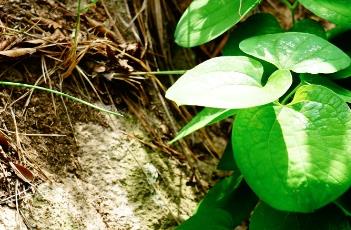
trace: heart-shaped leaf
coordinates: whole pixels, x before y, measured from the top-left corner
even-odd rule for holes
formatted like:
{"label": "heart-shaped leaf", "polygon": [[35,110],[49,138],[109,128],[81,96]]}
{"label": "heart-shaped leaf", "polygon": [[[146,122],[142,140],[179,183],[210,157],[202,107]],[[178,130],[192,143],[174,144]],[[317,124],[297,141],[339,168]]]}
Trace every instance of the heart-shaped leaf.
{"label": "heart-shaped leaf", "polygon": [[180,130],[176,136],[169,144],[171,144],[179,140],[201,128],[205,127],[206,125],[210,125],[233,115],[236,114],[236,110],[231,109],[227,109],[209,108],[205,107],[202,111],[195,115],[191,121],[185,126]]}
{"label": "heart-shaped leaf", "polygon": [[178,45],[185,47],[191,47],[203,44],[217,37],[223,33],[238,22],[262,0],[220,0],[222,1],[214,0],[194,0],[189,6],[182,16],[177,25],[175,33],[175,40]]}
{"label": "heart-shaped leaf", "polygon": [[333,1],[327,0],[299,0],[300,3],[309,10],[316,14],[318,16],[325,19],[330,21],[336,24],[348,25],[351,26],[351,5],[349,0],[331,0]]}
{"label": "heart-shaped leaf", "polygon": [[280,230],[318,230],[350,230],[351,227],[346,217],[336,207],[331,205],[317,211],[317,212],[309,214],[301,214],[288,212],[284,212],[276,210],[261,202],[255,209],[252,216],[250,220],[250,230],[261,230],[265,229]]}
{"label": "heart-shaped leaf", "polygon": [[334,200],[349,188],[351,184],[351,125],[351,114],[348,105],[332,91],[322,86],[308,85],[298,89],[292,102],[288,105],[268,105],[240,111],[236,116],[233,133],[234,156],[238,166],[246,181],[257,195],[264,201],[275,208],[288,211],[309,212],[319,208]]}
{"label": "heart-shaped leaf", "polygon": [[[342,79],[351,77],[351,66],[350,64],[347,68],[332,74],[331,73],[329,77],[333,78],[334,79]],[[351,56],[351,52],[350,51],[346,53],[348,54],[350,58]]]}
{"label": "heart-shaped leaf", "polygon": [[305,74],[300,74],[300,79],[306,83],[310,84],[321,85],[326,87],[330,89],[340,96],[345,102],[351,103],[351,91],[337,84],[331,80],[326,77],[321,76],[317,75]]}
{"label": "heart-shaped leaf", "polygon": [[285,70],[278,70],[271,75],[266,85],[262,87],[261,81],[263,70],[262,65],[257,61],[247,57],[217,57],[204,62],[192,69],[188,71],[182,76],[176,82],[166,93],[166,97],[174,101],[179,105],[194,105],[218,108],[223,108],[238,109],[251,107],[266,104],[275,101],[285,93],[291,85],[292,81],[292,77],[289,71]]}
{"label": "heart-shaped leaf", "polygon": [[[278,21],[273,15],[265,13],[258,13],[251,16],[243,22],[237,25],[235,29],[230,32],[228,40],[225,46],[222,51],[223,56],[245,56],[245,53],[239,49],[240,42],[247,38],[259,35],[277,33],[283,32],[283,30],[280,26]],[[264,61],[260,61],[263,66],[264,70],[262,81],[262,83],[266,83],[268,78],[277,68],[269,62]]]}
{"label": "heart-shaped leaf", "polygon": [[350,66],[350,58],[345,53],[335,46],[327,41],[315,35],[306,33],[294,32],[285,32],[287,33],[282,33],[263,35],[250,38],[245,40],[240,43],[240,49],[246,53],[271,63],[281,69],[288,69],[298,73],[310,73],[314,74],[319,73],[332,73]]}

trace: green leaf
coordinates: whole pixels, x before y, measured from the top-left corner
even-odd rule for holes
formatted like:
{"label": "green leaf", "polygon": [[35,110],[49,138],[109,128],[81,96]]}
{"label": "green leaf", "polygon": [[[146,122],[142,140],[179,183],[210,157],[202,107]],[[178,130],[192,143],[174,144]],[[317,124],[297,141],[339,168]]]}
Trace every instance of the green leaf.
{"label": "green leaf", "polygon": [[305,74],[301,74],[300,76],[301,80],[302,80],[306,83],[325,86],[330,89],[340,96],[345,102],[351,103],[351,91],[347,89],[342,87],[334,82],[325,77],[317,75]]}
{"label": "green leaf", "polygon": [[274,64],[279,69],[288,69],[298,73],[310,73],[314,74],[319,73],[332,73],[350,66],[350,58],[345,53],[335,46],[327,41],[313,34],[294,32],[287,32],[285,33],[271,34],[258,36],[247,39],[240,43],[240,49],[246,53]]}
{"label": "green leaf", "polygon": [[240,170],[248,184],[260,198],[274,208],[287,211],[310,212],[323,206],[334,200],[349,188],[351,184],[351,129],[351,114],[348,105],[337,95],[332,91],[322,86],[314,85],[308,85],[299,87],[292,102],[287,105],[268,105],[240,111],[236,116],[233,132],[234,157]]}
{"label": "green leaf", "polygon": [[[277,33],[284,32],[280,26],[278,21],[273,15],[265,13],[259,13],[251,16],[246,20],[238,25],[235,29],[231,31],[229,36],[228,41],[222,51],[223,56],[245,56],[246,54],[239,49],[239,43],[243,40],[250,37],[259,35]],[[264,70],[262,81],[264,85],[267,81],[268,77],[276,70],[275,66],[265,61],[260,61],[263,66]]]}
{"label": "green leaf", "polygon": [[[250,214],[256,205],[257,205],[258,199],[257,197],[245,182],[246,181],[242,181],[237,188],[233,190],[233,185],[227,183],[228,185],[225,190],[221,189],[222,193],[218,193],[212,198],[216,197],[216,201],[218,204],[220,200],[223,204],[222,208],[231,214],[233,225],[231,230],[235,227],[239,225],[245,220],[249,218]],[[207,216],[205,211],[202,215]],[[200,213],[199,211],[198,209],[198,213]],[[210,209],[212,208],[207,208]]]}
{"label": "green leaf", "polygon": [[217,169],[221,170],[238,171],[240,171],[239,170],[234,159],[233,149],[232,145],[232,141],[230,137],[229,139],[223,154],[217,166]]}
{"label": "green leaf", "polygon": [[[351,66],[350,64],[347,68],[342,70],[335,73],[330,74],[330,77],[334,79],[342,79],[347,78],[351,76]],[[348,52],[349,58],[351,54],[351,52]]]}
{"label": "green leaf", "polygon": [[224,108],[237,109],[246,108],[269,103],[276,100],[286,92],[292,83],[292,77],[289,71],[285,70],[278,70],[271,75],[266,85],[262,87],[261,81],[263,70],[262,65],[258,62],[250,58],[237,56],[239,57],[217,57],[204,62],[187,72],[177,80],[175,84],[166,92],[166,97],[174,101],[179,105],[194,105],[218,108]]}
{"label": "green leaf", "polygon": [[314,34],[324,39],[327,39],[326,33],[323,26],[317,22],[311,19],[304,19],[296,22],[292,28],[289,30],[292,32],[302,32],[307,33]]}
{"label": "green leaf", "polygon": [[238,188],[239,188],[242,181],[242,176],[237,172],[232,175],[223,179],[219,182],[213,187],[209,190],[205,197],[201,202],[198,207],[196,213],[205,212],[209,209],[214,208],[223,208],[231,206],[228,202],[232,197],[232,195],[236,193]]}
{"label": "green leaf", "polygon": [[279,211],[274,209],[263,203],[260,203],[255,209],[253,213],[252,217],[250,221],[250,230],[293,230],[350,230],[351,228],[347,218],[336,207],[331,205],[324,208],[314,213],[310,214],[302,214],[286,212]]}
{"label": "green leaf", "polygon": [[205,107],[203,110],[193,117],[191,121],[185,126],[181,129],[173,140],[168,143],[171,144],[179,140],[201,128],[205,127],[205,126],[213,124],[236,114],[236,110],[230,109],[225,109],[211,108]]}
{"label": "green leaf", "polygon": [[180,230],[232,230],[235,226],[232,219],[231,215],[225,210],[218,208],[212,208],[214,209],[209,209],[206,215],[202,215],[196,214],[191,217],[175,229]]}
{"label": "green leaf", "polygon": [[228,177],[217,183],[214,187],[210,189],[208,193],[198,207],[196,213],[179,227],[177,229],[187,230],[202,229],[206,230],[219,229],[225,229],[232,230],[244,220],[249,217],[250,213],[256,205],[258,201],[256,196],[242,180],[242,175],[235,173],[232,176]]}
{"label": "green leaf", "polygon": [[186,10],[179,21],[176,28],[175,35],[175,40],[178,45],[185,47],[191,47],[203,44],[221,35],[222,34],[238,22],[258,4],[262,0],[220,0],[222,1],[214,0],[194,0]]}
{"label": "green leaf", "polygon": [[332,74],[329,76],[333,79],[342,79],[351,77],[351,65],[345,69],[342,70]]}
{"label": "green leaf", "polygon": [[351,25],[351,5],[349,0],[334,0],[332,1],[328,0],[299,0],[300,3],[306,8],[311,11],[318,16],[325,19],[330,21],[336,24],[349,25]]}

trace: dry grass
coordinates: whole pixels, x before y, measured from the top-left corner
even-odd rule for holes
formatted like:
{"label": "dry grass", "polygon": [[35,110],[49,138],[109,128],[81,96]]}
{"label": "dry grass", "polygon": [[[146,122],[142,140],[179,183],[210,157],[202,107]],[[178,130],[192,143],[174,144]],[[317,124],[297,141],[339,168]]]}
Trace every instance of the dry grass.
{"label": "dry grass", "polygon": [[[185,122],[192,118],[187,109],[178,107],[164,98],[166,87],[174,80],[172,76],[166,76],[167,80],[158,78],[152,74],[141,75],[129,74],[135,72],[148,72],[181,68],[188,68],[196,64],[191,50],[177,48],[173,42],[173,32],[177,19],[190,1],[137,0],[133,1],[122,0],[114,1],[100,0],[97,5],[82,1],[80,14],[74,1],[40,0],[42,1],[28,0],[24,1],[0,1],[0,62],[1,66],[0,80],[17,81],[58,90],[74,88],[75,95],[86,100],[97,100],[112,104],[118,108],[125,106],[136,117],[149,135],[148,139],[134,138],[153,149],[164,153],[186,164],[192,173],[190,180],[195,179],[198,190],[205,191],[209,185],[203,177],[198,163],[204,152],[198,153],[201,148],[210,157],[218,158],[222,149],[215,144],[209,134],[203,130],[195,136],[201,141],[201,147],[194,151],[193,144],[200,142],[190,139],[173,146],[167,144]],[[21,118],[26,118],[28,106],[33,98],[34,89],[29,89],[15,100],[4,100],[1,114],[4,118],[10,115],[14,118],[15,133],[2,124],[2,131],[16,138],[14,145],[18,153],[12,160],[24,165],[38,176],[36,183],[47,179],[45,174],[26,152],[17,129],[16,118],[11,109],[20,101],[25,101],[21,113]],[[18,194],[30,190],[30,185],[13,170],[3,159],[1,163],[5,183],[3,189],[6,193],[0,202],[17,201]],[[220,48],[213,50],[203,45],[202,51],[210,56],[218,55]],[[54,95],[50,95],[55,115],[58,102]],[[35,134],[36,135],[60,135],[53,133]],[[177,56],[184,60],[180,65]],[[67,112],[67,118],[72,127],[71,120]],[[8,171],[13,172],[11,176],[6,176]],[[67,108],[63,99],[62,104]],[[3,94],[4,98],[9,94]]]}

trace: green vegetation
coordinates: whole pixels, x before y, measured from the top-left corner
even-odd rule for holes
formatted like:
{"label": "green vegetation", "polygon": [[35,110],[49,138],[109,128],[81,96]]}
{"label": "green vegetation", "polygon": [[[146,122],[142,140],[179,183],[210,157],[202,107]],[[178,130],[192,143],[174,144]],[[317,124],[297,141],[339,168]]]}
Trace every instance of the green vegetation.
{"label": "green vegetation", "polygon": [[[218,168],[234,170],[232,176],[224,179],[211,189],[201,203],[193,216],[182,224],[178,229],[233,229],[242,222],[249,219],[249,230],[273,229],[289,230],[306,229],[351,229],[350,220],[350,211],[351,161],[351,112],[347,103],[351,102],[351,94],[342,80],[351,76],[350,43],[339,41],[350,40],[348,32],[351,28],[351,6],[348,0],[315,0],[283,1],[291,12],[293,27],[284,32],[273,15],[259,13],[248,16],[260,2],[259,0],[244,1],[240,0],[194,0],[179,21],[175,34],[175,40],[180,46],[191,47],[205,43],[219,36],[238,23],[230,33],[228,42],[223,51],[224,56],[210,59],[189,70],[168,89],[166,97],[174,101],[179,105],[193,105],[205,107],[192,121],[181,130],[172,142],[176,141],[205,126],[235,115],[231,140],[220,164]],[[318,16],[335,24],[335,28],[327,31],[315,21],[306,19],[295,22],[294,11],[300,3]],[[249,17],[243,22],[243,17]]]}

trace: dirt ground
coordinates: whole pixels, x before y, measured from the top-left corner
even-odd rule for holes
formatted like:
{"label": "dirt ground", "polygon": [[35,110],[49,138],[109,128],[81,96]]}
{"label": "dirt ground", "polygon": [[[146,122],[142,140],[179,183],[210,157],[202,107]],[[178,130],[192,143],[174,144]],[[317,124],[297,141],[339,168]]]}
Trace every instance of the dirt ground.
{"label": "dirt ground", "polygon": [[171,147],[167,143],[182,124],[191,117],[188,111],[174,107],[165,101],[163,83],[152,77],[127,75],[129,72],[154,70],[165,64],[169,68],[189,68],[193,61],[189,51],[171,47],[165,36],[176,21],[175,17],[167,11],[176,9],[179,14],[191,2],[187,0],[169,2],[136,0],[98,1],[97,5],[82,0],[81,22],[77,38],[75,34],[77,27],[77,1],[39,0],[20,0],[0,1],[0,81],[21,82],[55,89],[93,103],[105,109],[120,112],[123,116],[109,115],[63,97],[38,90],[0,86],[0,206],[0,230],[30,229],[51,230],[73,229],[110,230],[125,230],[172,229],[192,214],[205,192],[221,175],[215,170],[218,156],[226,144],[218,125],[211,133],[201,132],[185,142]]}
{"label": "dirt ground", "polygon": [[[37,102],[30,105],[26,121],[18,121],[17,126],[18,136],[21,146],[25,146],[24,156],[39,165],[40,171],[37,172],[35,168],[31,169],[38,179],[34,181],[32,189],[34,193],[28,191],[19,196],[19,200],[8,200],[6,205],[1,205],[0,220],[0,229],[144,229],[171,229],[190,215],[194,210],[201,194],[195,187],[187,185],[189,180],[189,172],[187,167],[176,159],[168,156],[161,152],[155,152],[141,144],[136,137],[142,138],[148,136],[142,130],[137,121],[126,113],[123,117],[102,114],[78,104],[69,101],[65,102],[68,111],[67,115],[63,103],[56,99],[56,114],[54,114],[53,105],[49,94],[38,93],[33,96],[32,101]],[[13,109],[19,116],[22,108],[19,101]],[[8,130],[14,130],[14,125],[4,121]],[[214,162],[207,162],[207,169],[214,168]],[[210,177],[212,172],[208,171]]]}

